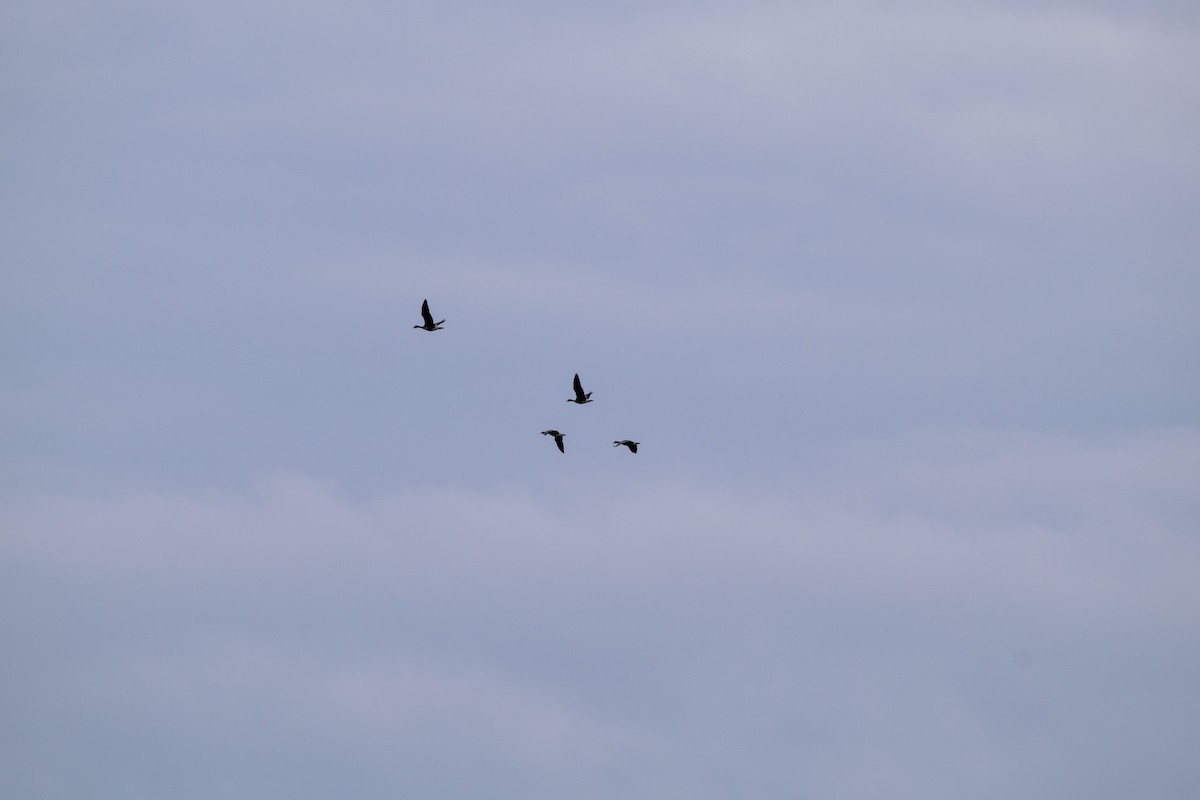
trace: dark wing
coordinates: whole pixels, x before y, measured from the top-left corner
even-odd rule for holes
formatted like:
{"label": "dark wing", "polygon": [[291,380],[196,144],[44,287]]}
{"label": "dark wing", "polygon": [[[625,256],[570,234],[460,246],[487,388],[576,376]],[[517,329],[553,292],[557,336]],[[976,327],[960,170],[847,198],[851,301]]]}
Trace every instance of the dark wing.
{"label": "dark wing", "polygon": [[576,372],[574,376],[573,386],[577,399],[581,401],[587,398],[583,391],[579,376]]}
{"label": "dark wing", "polygon": [[432,318],[427,300],[428,299],[423,300],[421,312],[425,325],[431,328],[435,324]]}
{"label": "dark wing", "polygon": [[565,454],[564,441],[562,435],[559,435],[554,437],[555,442],[559,450]]}
{"label": "dark wing", "polygon": [[627,442],[626,444],[631,452],[636,454],[638,445],[636,442]]}

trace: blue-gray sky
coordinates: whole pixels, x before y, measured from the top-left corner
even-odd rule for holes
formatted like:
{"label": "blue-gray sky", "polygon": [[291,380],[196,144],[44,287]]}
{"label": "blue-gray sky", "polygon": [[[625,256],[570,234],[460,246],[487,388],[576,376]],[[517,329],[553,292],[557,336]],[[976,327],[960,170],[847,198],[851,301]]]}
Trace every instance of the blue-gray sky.
{"label": "blue-gray sky", "polygon": [[[1191,3],[969,2],[515,4],[16,2],[0,11],[0,795],[17,797],[834,798],[1193,798],[1200,789],[1200,266],[1200,16]],[[414,331],[424,297],[446,330]],[[596,402],[565,404],[576,371]],[[565,455],[538,431],[566,431]],[[643,442],[637,456],[610,444],[624,437]]]}

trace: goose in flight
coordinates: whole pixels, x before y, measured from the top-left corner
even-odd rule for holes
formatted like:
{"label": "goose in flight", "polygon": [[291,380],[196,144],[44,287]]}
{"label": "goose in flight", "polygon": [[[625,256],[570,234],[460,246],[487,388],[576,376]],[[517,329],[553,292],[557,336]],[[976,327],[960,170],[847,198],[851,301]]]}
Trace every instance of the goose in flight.
{"label": "goose in flight", "polygon": [[552,436],[560,452],[565,453],[563,438],[565,434],[553,429],[540,432],[544,435],[548,435]]}
{"label": "goose in flight", "polygon": [[639,443],[629,440],[622,440],[618,441],[614,441],[613,444],[614,447],[623,445],[627,447],[632,453],[636,454]]}
{"label": "goose in flight", "polygon": [[575,398],[568,398],[566,402],[571,402],[579,404],[583,404],[591,402],[591,392],[584,393],[582,387],[578,373],[574,375],[573,387],[575,394]]}
{"label": "goose in flight", "polygon": [[420,328],[427,331],[431,331],[440,330],[445,320],[440,321],[435,323],[430,312],[427,298],[422,303],[421,313],[423,318],[423,325],[414,325],[413,328]]}

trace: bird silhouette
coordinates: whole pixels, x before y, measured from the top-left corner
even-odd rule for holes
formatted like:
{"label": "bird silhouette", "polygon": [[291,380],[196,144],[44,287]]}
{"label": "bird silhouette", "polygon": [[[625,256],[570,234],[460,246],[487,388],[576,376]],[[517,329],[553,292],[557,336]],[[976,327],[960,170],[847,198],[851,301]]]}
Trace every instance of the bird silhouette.
{"label": "bird silhouette", "polygon": [[415,325],[412,327],[422,329],[428,331],[440,330],[445,320],[440,321],[435,323],[430,312],[427,298],[422,302],[421,312],[423,319],[423,325]]}
{"label": "bird silhouette", "polygon": [[623,445],[627,447],[632,453],[636,454],[639,443],[629,440],[622,440],[618,441],[614,441],[613,446],[615,447]]}
{"label": "bird silhouette", "polygon": [[591,392],[584,393],[582,387],[578,373],[574,375],[573,385],[575,396],[574,398],[568,398],[566,402],[571,402],[579,404],[583,404],[591,402]]}
{"label": "bird silhouette", "polygon": [[565,453],[563,438],[565,434],[553,429],[540,432],[544,435],[548,435],[552,436],[560,452]]}

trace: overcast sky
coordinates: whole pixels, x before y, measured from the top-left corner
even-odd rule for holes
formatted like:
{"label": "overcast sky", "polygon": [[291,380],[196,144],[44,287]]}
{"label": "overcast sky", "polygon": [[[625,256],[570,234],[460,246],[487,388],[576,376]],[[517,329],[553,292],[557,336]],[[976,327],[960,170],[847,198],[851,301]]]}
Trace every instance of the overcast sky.
{"label": "overcast sky", "polygon": [[[0,795],[24,798],[781,798],[1191,799],[1200,794],[1200,140],[1200,9],[1186,2],[999,2],[285,3],[14,0],[0,12]],[[414,331],[425,297],[444,331]],[[567,405],[576,371],[595,402]],[[564,455],[541,430],[566,432]]]}

